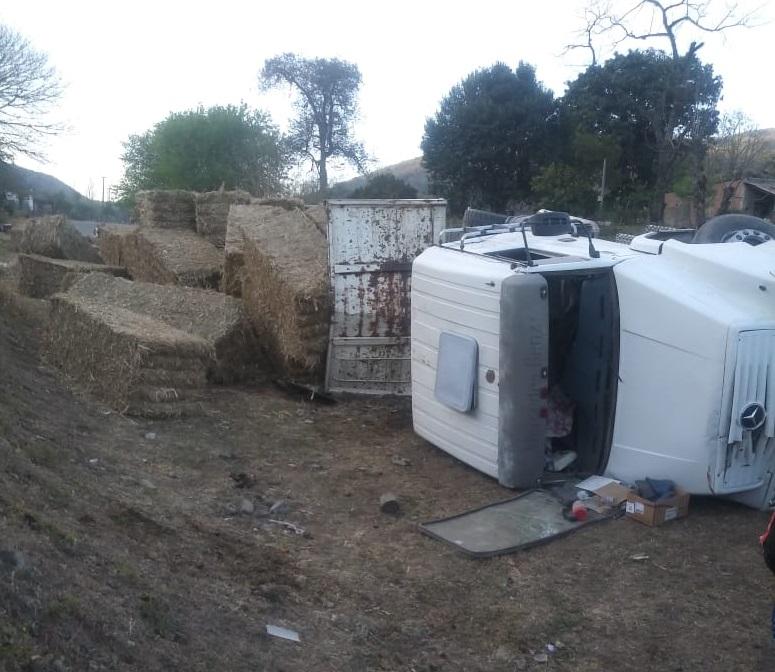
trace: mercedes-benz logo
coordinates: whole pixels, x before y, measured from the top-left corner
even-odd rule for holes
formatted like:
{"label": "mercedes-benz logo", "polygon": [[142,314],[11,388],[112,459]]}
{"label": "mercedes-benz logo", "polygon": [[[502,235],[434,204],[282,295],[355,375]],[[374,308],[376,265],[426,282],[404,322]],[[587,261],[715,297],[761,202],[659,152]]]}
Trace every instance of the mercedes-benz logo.
{"label": "mercedes-benz logo", "polygon": [[740,414],[739,423],[744,430],[750,431],[754,431],[760,428],[764,423],[766,419],[766,411],[763,405],[758,402],[753,402],[744,407]]}

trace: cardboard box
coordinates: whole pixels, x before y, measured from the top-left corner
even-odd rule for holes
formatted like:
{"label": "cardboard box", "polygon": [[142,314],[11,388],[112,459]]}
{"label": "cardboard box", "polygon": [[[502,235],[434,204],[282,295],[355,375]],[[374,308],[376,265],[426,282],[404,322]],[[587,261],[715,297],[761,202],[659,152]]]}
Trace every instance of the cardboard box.
{"label": "cardboard box", "polygon": [[675,493],[672,497],[656,502],[652,502],[639,496],[635,493],[630,493],[627,498],[626,505],[626,516],[649,526],[657,526],[669,521],[688,516],[688,510],[690,495],[677,487]]}

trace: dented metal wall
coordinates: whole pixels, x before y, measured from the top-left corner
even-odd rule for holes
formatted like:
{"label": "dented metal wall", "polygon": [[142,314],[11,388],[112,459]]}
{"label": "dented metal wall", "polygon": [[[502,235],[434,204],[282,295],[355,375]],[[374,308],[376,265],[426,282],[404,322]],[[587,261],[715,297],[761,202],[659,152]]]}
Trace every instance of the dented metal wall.
{"label": "dented metal wall", "polygon": [[327,202],[329,259],[333,311],[328,352],[326,384],[327,391],[369,394],[390,394],[407,395],[411,393],[410,348],[410,299],[411,265],[415,257],[436,241],[446,222],[446,201],[439,199],[392,200],[332,200]]}

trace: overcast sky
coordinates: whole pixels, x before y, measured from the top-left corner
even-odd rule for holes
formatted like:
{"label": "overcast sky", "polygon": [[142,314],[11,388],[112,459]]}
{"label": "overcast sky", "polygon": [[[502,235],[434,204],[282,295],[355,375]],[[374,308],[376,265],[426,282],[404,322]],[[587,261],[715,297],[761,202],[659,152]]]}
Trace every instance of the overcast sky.
{"label": "overcast sky", "polygon": [[[18,164],[53,174],[85,194],[91,182],[95,199],[100,197],[101,175],[111,184],[120,180],[122,143],[129,134],[143,132],[172,111],[242,101],[267,110],[282,129],[289,113],[290,92],[260,93],[256,77],[265,59],[288,50],[305,56],[338,57],[357,63],[363,76],[357,134],[380,166],[418,156],[425,119],[434,113],[441,98],[467,73],[500,60],[513,66],[521,59],[536,65],[538,77],[558,95],[586,64],[587,54],[580,51],[562,54],[582,22],[583,0],[440,1],[392,0],[387,2],[278,0],[274,2],[135,0],[131,2],[72,0],[13,0],[0,9],[0,20],[26,36],[37,49],[47,52],[68,88],[58,111],[70,130],[48,144],[46,165],[19,158]],[[761,127],[775,127],[775,94],[771,74],[775,26],[772,2],[759,9],[759,28],[730,30],[724,37],[706,35],[700,58],[712,63],[725,82],[722,108],[744,110]],[[714,0],[716,8],[723,8],[725,0]],[[686,31],[684,42],[696,36]]]}

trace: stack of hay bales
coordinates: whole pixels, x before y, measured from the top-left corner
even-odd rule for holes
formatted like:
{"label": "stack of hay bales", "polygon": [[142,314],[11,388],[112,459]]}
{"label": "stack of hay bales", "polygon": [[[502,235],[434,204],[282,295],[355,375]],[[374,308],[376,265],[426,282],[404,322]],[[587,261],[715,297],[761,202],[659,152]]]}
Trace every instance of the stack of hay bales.
{"label": "stack of hay bales", "polygon": [[327,263],[327,240],[302,207],[294,206],[253,204],[232,206],[228,223],[241,231],[243,260],[242,291],[246,311],[255,326],[265,350],[288,376],[313,380],[322,372],[328,339],[330,305]]}
{"label": "stack of hay bales", "polygon": [[193,287],[217,289],[220,285],[223,262],[222,252],[213,245],[192,231],[140,227],[125,237],[122,247],[122,259],[131,277],[139,281],[163,284],[172,284]]}
{"label": "stack of hay bales", "polygon": [[53,297],[47,351],[48,360],[123,412],[146,415],[173,415],[196,410],[196,402],[207,382],[232,383],[256,378],[262,369],[263,358],[254,332],[246,319],[239,301],[215,292],[134,282],[101,274],[90,274],[74,284],[68,292]]}
{"label": "stack of hay bales", "polygon": [[215,191],[196,194],[196,230],[199,235],[204,237],[217,247],[223,249],[225,245],[228,212],[232,204],[248,204],[252,201],[249,193],[237,190],[238,191]]}
{"label": "stack of hay bales", "polygon": [[13,240],[16,251],[21,253],[34,254],[59,259],[68,259],[92,263],[101,263],[102,260],[96,248],[73,227],[64,215],[55,215],[40,218],[30,221]]}
{"label": "stack of hay bales", "polygon": [[130,225],[108,225],[100,228],[97,240],[97,246],[101,256],[106,264],[117,266],[126,266],[126,262],[124,256],[124,245],[126,244],[127,236],[135,231],[138,227]]}
{"label": "stack of hay bales", "polygon": [[142,227],[147,227],[163,229],[179,229],[196,231],[196,221],[195,193],[182,190],[149,190],[137,192],[135,199],[135,216],[137,223]]}
{"label": "stack of hay bales", "polygon": [[18,292],[32,298],[47,298],[56,293],[65,291],[86,274],[93,273],[103,273],[115,276],[126,276],[126,271],[122,267],[60,259],[55,259],[38,255],[19,254],[16,262],[15,277]]}

